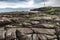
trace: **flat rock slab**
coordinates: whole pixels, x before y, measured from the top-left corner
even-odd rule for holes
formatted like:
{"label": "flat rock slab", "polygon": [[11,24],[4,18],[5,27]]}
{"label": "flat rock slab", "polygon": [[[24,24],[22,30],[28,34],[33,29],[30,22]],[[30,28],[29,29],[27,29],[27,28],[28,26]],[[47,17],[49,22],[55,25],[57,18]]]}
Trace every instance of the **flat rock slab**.
{"label": "flat rock slab", "polygon": [[10,29],[10,33],[11,32],[16,32],[14,31],[18,30],[23,33],[32,33],[33,31],[32,30],[34,30],[34,31],[39,33],[43,34],[41,33],[45,34],[49,34],[54,35],[55,34],[55,30],[54,29],[50,29],[38,28],[32,28],[32,29],[31,31],[31,28],[13,28],[9,29],[8,32],[9,32]]}

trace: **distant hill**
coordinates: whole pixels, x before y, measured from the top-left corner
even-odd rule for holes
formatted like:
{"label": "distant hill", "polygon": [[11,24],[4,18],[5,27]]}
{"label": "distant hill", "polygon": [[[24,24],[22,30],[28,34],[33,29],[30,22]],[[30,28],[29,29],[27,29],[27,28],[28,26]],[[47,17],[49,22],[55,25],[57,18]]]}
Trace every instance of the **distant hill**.
{"label": "distant hill", "polygon": [[31,9],[29,8],[0,8],[0,12],[9,12],[20,11],[29,11]]}
{"label": "distant hill", "polygon": [[56,10],[60,10],[60,7],[42,7],[40,8],[32,9],[29,11],[44,11],[53,10],[51,9]]}

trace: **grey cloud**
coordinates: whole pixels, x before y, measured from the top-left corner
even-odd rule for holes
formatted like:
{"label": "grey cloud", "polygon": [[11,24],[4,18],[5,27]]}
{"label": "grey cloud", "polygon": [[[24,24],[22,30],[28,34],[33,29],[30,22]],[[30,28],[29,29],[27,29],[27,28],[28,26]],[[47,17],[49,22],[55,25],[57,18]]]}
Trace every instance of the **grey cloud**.
{"label": "grey cloud", "polygon": [[0,0],[2,2],[27,2],[29,0]]}
{"label": "grey cloud", "polygon": [[35,3],[42,3],[40,2],[49,1],[47,0],[34,0]]}

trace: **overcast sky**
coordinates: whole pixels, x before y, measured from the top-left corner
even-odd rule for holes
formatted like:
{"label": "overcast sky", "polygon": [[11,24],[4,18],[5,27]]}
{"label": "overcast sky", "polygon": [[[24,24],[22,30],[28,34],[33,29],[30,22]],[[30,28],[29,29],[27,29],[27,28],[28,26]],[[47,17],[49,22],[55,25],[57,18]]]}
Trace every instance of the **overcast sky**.
{"label": "overcast sky", "polygon": [[[0,0],[0,8],[34,8],[43,7],[44,5],[43,6],[44,2],[43,0]],[[45,0],[46,7],[47,6],[60,6],[60,0]]]}

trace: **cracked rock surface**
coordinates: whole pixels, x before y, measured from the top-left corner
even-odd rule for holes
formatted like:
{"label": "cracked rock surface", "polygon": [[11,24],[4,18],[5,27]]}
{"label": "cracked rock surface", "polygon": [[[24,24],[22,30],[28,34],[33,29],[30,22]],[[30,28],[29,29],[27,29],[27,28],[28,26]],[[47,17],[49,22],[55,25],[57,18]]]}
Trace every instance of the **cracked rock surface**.
{"label": "cracked rock surface", "polygon": [[[54,11],[53,14],[53,15],[45,12],[41,12],[37,11],[39,12],[10,12],[4,13],[2,14],[1,12],[0,17],[0,40],[56,40],[60,38],[60,15],[58,15],[54,14]],[[59,14],[60,12],[58,13],[59,12],[55,12]],[[58,37],[58,38],[57,39],[57,37]]]}

